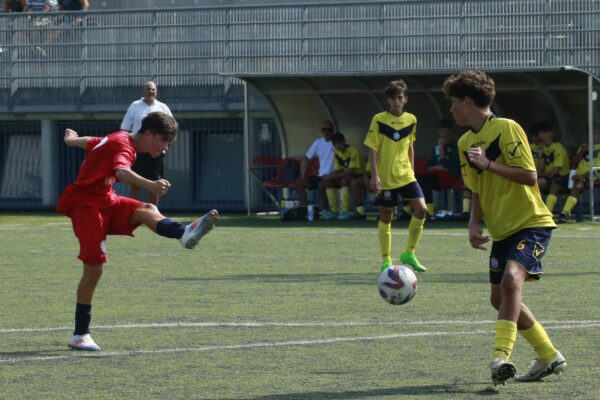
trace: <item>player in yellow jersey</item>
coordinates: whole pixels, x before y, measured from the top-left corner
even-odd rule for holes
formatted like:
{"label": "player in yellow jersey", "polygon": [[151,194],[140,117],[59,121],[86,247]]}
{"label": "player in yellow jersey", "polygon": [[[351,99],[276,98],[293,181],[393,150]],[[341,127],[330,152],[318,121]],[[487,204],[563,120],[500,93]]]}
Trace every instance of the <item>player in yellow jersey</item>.
{"label": "player in yellow jersey", "polygon": [[495,95],[495,82],[482,71],[465,71],[445,79],[443,87],[444,92],[451,102],[451,112],[458,125],[471,128],[459,140],[458,146],[461,163],[461,171],[466,186],[472,191],[471,214],[469,225],[469,240],[472,248],[484,250],[489,237],[483,234],[481,222],[485,224],[493,241],[490,255],[489,272],[491,287],[491,304],[498,310],[495,344],[490,370],[494,385],[503,384],[517,373],[514,364],[509,361],[518,330],[536,351],[536,358],[527,372],[515,379],[523,381],[536,381],[548,375],[561,372],[566,366],[565,358],[556,350],[543,327],[537,322],[529,308],[522,301],[522,291],[525,280],[539,279],[543,272],[541,262],[550,242],[551,232],[556,226],[541,197],[537,183],[537,176],[530,147],[523,129],[513,120],[494,117],[490,108]]}
{"label": "player in yellow jersey", "polygon": [[557,201],[557,195],[567,191],[568,185],[569,169],[569,156],[565,147],[560,143],[554,140],[555,133],[551,124],[546,122],[539,125],[539,136],[543,145],[544,170],[538,173],[538,183],[541,191],[548,194],[546,198],[546,205],[552,213]]}
{"label": "player in yellow jersey", "polygon": [[[572,162],[575,167],[576,167],[575,174],[572,178],[572,188],[570,194],[566,200],[558,219],[559,224],[567,222],[572,209],[577,203],[581,192],[590,187],[589,178],[590,167],[588,145],[583,143],[579,148]],[[594,129],[593,142],[595,143],[593,151],[593,167],[600,167],[600,129]],[[596,174],[594,177],[594,181],[598,180]]]}
{"label": "player in yellow jersey", "polygon": [[[351,218],[349,211],[351,192],[351,185],[353,180],[358,179],[362,180],[362,176],[364,173],[364,160],[358,148],[347,144],[344,135],[338,132],[333,135],[331,139],[334,149],[334,171],[323,178],[328,200],[331,209],[324,214],[323,219],[330,219],[347,220]],[[338,214],[337,199],[337,189],[340,189],[341,206]],[[362,204],[362,192],[357,192],[361,197],[354,199],[356,205],[360,207]],[[362,210],[358,210],[359,214],[365,215],[363,206]]]}
{"label": "player in yellow jersey", "polygon": [[409,232],[405,251],[401,254],[400,262],[408,265],[418,272],[424,272],[426,269],[415,256],[415,249],[418,244],[423,229],[425,216],[427,211],[422,190],[416,180],[414,172],[414,157],[413,142],[415,141],[417,120],[414,115],[404,111],[404,107],[408,100],[406,83],[402,80],[396,80],[389,83],[385,89],[389,111],[379,113],[374,116],[364,143],[369,149],[371,176],[369,187],[376,195],[374,204],[380,206],[380,214],[378,226],[380,246],[383,260],[381,266],[382,270],[392,265],[391,252],[391,223],[399,196],[410,201],[414,213],[408,227]]}

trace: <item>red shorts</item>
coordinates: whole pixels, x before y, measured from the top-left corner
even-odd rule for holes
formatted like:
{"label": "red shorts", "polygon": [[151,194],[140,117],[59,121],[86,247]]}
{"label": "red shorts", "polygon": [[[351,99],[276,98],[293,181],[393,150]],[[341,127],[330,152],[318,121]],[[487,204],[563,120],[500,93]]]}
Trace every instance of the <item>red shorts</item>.
{"label": "red shorts", "polygon": [[71,210],[69,215],[72,221],[73,228],[74,232],[80,243],[80,253],[78,258],[86,264],[90,265],[94,265],[106,263],[108,259],[106,252],[106,235],[124,235],[133,236],[133,231],[141,224],[130,224],[129,221],[131,214],[144,203],[134,199],[118,196],[116,203],[109,207],[100,209],[91,207],[77,207]]}

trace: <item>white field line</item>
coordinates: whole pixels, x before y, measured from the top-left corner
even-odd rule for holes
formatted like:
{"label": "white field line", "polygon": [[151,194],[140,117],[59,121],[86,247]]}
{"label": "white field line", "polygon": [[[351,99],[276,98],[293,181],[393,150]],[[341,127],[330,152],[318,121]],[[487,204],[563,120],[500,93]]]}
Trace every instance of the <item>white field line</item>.
{"label": "white field line", "polygon": [[[218,345],[184,348],[173,348],[157,349],[137,350],[117,352],[84,353],[76,352],[67,355],[45,356],[38,356],[7,358],[0,358],[0,364],[14,364],[18,362],[53,361],[61,360],[78,359],[83,357],[94,358],[103,358],[145,355],[187,353],[194,353],[214,351],[240,350],[262,348],[269,348],[289,346],[304,346],[325,345],[338,343],[361,342],[387,340],[410,337],[454,336],[459,335],[483,335],[492,334],[491,330],[478,330],[454,332],[440,331],[430,331],[407,333],[403,333],[375,336],[339,337],[322,339],[260,342],[242,344]],[[582,328],[595,328],[600,327],[600,323],[594,323],[588,324],[579,323],[554,326],[551,330],[564,330]]]}
{"label": "white field line", "polygon": [[[345,327],[371,327],[404,326],[445,325],[480,325],[495,324],[495,320],[440,320],[436,321],[433,320],[429,321],[406,321],[384,322],[371,321],[339,322],[262,322],[258,321],[204,322],[176,322],[154,323],[101,325],[91,326],[95,330],[139,329],[176,328],[220,328],[224,327],[241,328],[252,328],[287,327],[291,328],[300,327],[328,328]],[[69,331],[74,328],[70,326],[68,327],[16,328],[0,328],[0,333],[23,333]],[[572,326],[581,325],[600,324],[600,320],[571,320],[561,321],[550,320],[541,322],[544,326],[551,325],[565,325]]]}

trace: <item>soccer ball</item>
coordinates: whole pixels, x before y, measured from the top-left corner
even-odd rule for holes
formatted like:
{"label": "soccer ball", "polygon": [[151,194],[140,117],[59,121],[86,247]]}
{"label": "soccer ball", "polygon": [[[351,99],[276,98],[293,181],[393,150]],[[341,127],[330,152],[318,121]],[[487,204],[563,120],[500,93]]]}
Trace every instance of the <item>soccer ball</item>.
{"label": "soccer ball", "polygon": [[401,305],[407,303],[415,296],[418,285],[418,281],[416,276],[412,270],[408,266],[402,265],[394,265],[381,272],[378,281],[378,288],[380,296],[387,302],[393,305]]}

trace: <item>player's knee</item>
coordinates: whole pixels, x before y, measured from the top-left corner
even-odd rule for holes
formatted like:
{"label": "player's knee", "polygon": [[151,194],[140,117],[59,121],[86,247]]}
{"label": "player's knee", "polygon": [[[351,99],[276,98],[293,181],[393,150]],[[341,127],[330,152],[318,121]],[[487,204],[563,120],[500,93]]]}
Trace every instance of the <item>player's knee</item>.
{"label": "player's knee", "polygon": [[151,213],[159,212],[157,206],[151,203],[144,203],[137,209],[139,209],[144,212]]}

